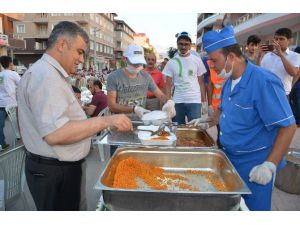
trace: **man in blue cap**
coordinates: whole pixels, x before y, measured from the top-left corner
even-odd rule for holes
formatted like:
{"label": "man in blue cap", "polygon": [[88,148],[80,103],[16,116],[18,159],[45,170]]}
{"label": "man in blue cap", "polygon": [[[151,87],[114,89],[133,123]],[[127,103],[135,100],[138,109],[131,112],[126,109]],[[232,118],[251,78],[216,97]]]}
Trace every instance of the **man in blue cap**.
{"label": "man in blue cap", "polygon": [[283,158],[286,153],[296,129],[295,120],[287,100],[283,86],[279,78],[274,74],[245,60],[235,38],[233,29],[230,25],[223,28],[220,32],[212,31],[205,33],[202,40],[204,47],[207,52],[213,67],[220,77],[229,77],[223,86],[221,101],[215,117],[213,121],[205,123],[205,118],[200,118],[190,122],[204,129],[219,123],[220,127],[220,140],[222,148],[237,170],[242,178],[250,189],[253,194],[243,196],[247,205],[250,210],[270,210],[273,184],[277,168],[279,169],[284,166],[284,162]]}

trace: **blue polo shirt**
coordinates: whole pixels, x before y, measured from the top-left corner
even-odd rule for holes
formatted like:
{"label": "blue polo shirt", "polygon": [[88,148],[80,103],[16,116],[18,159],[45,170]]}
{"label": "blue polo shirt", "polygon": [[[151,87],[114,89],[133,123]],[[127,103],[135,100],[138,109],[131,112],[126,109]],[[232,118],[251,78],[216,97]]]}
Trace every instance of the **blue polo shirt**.
{"label": "blue polo shirt", "polygon": [[230,156],[234,157],[244,155],[261,155],[256,153],[260,151],[271,151],[273,145],[279,128],[289,126],[296,122],[287,99],[281,80],[276,75],[269,71],[248,62],[246,68],[239,83],[231,90],[232,78],[228,79],[224,85],[222,92],[222,100],[219,109],[221,110],[220,121],[220,140],[224,151]]}

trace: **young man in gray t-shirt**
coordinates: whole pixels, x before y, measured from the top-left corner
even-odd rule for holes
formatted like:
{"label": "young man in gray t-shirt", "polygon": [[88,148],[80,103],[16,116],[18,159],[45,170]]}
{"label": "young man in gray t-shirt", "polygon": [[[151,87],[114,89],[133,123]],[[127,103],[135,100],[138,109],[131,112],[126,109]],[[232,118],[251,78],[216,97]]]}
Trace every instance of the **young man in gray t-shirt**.
{"label": "young man in gray t-shirt", "polygon": [[174,117],[176,113],[173,100],[168,100],[165,94],[157,87],[155,83],[151,77],[147,72],[143,71],[143,64],[146,64],[143,48],[134,44],[129,45],[124,54],[126,58],[127,64],[125,68],[117,70],[109,75],[107,81],[108,100],[108,104],[109,108],[112,113],[125,113],[129,115],[133,121],[137,118],[134,114],[141,118],[143,114],[150,111],[145,109],[146,104],[147,90],[153,92],[155,96],[161,100],[165,104],[161,110],[168,112],[167,113],[170,118]]}

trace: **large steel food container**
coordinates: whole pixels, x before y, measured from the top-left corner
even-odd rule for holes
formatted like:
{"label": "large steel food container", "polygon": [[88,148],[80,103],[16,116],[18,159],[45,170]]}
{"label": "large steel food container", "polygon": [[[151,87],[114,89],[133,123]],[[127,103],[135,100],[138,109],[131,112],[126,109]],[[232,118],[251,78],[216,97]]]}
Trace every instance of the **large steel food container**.
{"label": "large steel food container", "polygon": [[300,194],[300,149],[290,149],[286,155],[286,159],[287,163],[285,167],[278,172],[275,181],[275,186],[281,190],[282,190],[288,193],[295,194]]}
{"label": "large steel food container", "polygon": [[[238,210],[241,198],[241,194],[251,194],[251,193],[234,168],[224,153],[216,149],[197,149],[181,147],[175,147],[171,148],[163,147],[148,148],[138,147],[124,147],[117,150],[116,154],[112,157],[95,186],[96,189],[102,190],[104,201],[107,207],[113,210],[188,210]],[[225,185],[228,191],[224,192],[218,191],[203,178],[199,175],[194,175],[191,178],[193,186],[199,187],[198,191],[190,191],[185,189],[173,190],[152,190],[146,187],[137,189],[123,189],[113,188],[114,176],[119,162],[130,157],[137,159],[145,163],[148,163],[164,169],[166,172],[177,175],[183,175],[185,171],[191,170],[200,171],[209,171],[214,172]]]}
{"label": "large steel food container", "polygon": [[[109,132],[107,131],[103,132],[101,136],[98,137],[94,144],[114,145],[118,145],[122,146],[129,145],[141,146],[142,144],[138,136],[137,127],[144,124],[139,121],[132,121],[134,130],[133,131],[123,132],[113,131]],[[216,148],[216,144],[212,137],[205,131],[202,131],[196,128],[193,128],[181,125],[176,128],[176,134],[177,140],[186,140],[187,138],[192,141],[201,140],[205,144],[200,146],[195,145],[195,146],[192,145],[187,142],[186,145],[177,145],[185,147],[189,146],[193,147],[206,148]]]}
{"label": "large steel food container", "polygon": [[176,133],[177,141],[176,146],[182,146],[201,147],[209,147],[216,148],[216,143],[213,139],[207,132],[194,127],[183,126],[181,125],[176,129]]}

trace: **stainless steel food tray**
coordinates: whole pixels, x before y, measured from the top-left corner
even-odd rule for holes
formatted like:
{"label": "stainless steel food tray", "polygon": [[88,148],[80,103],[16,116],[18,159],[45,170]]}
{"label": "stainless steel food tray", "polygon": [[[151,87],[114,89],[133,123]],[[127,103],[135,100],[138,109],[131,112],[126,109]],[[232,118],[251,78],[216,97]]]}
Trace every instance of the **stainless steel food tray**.
{"label": "stainless steel food tray", "polygon": [[[201,147],[205,147],[205,148],[209,147],[216,148],[216,143],[210,135],[205,131],[200,130],[200,129],[184,126],[179,126],[176,132],[177,142],[176,146],[184,146]],[[185,139],[195,140],[199,139],[203,141],[204,146],[194,146],[190,144],[183,145],[179,145],[179,142],[182,140],[187,140]]]}
{"label": "stainless steel food tray", "polygon": [[[105,204],[112,210],[237,210],[240,204],[241,194],[249,194],[251,193],[224,153],[216,149],[203,149],[200,151],[197,149],[181,147],[173,147],[169,148],[165,147],[143,148],[144,147],[125,147],[118,149],[101,175],[95,186],[96,189],[102,190]],[[193,175],[189,180],[193,186],[199,187],[199,191],[190,191],[185,189],[169,190],[151,190],[143,186],[138,189],[120,189],[112,187],[115,171],[120,161],[130,157],[135,158],[162,168],[167,172],[184,176],[186,170],[207,171],[212,171],[222,180],[229,191],[223,192],[218,191],[198,175]]]}
{"label": "stainless steel food tray", "polygon": [[[132,131],[127,132],[123,132],[111,131],[113,132],[104,131],[97,139],[94,143],[95,144],[110,145],[133,146],[142,146],[142,144],[138,137],[136,127],[144,124],[140,121],[132,121],[134,130]],[[204,147],[202,146],[196,146],[194,147],[202,148],[216,148],[216,144],[212,137],[205,131],[202,131],[196,128],[191,128],[183,126],[176,128],[176,133],[177,139],[187,137],[195,139],[201,139],[204,141],[205,145]]]}

